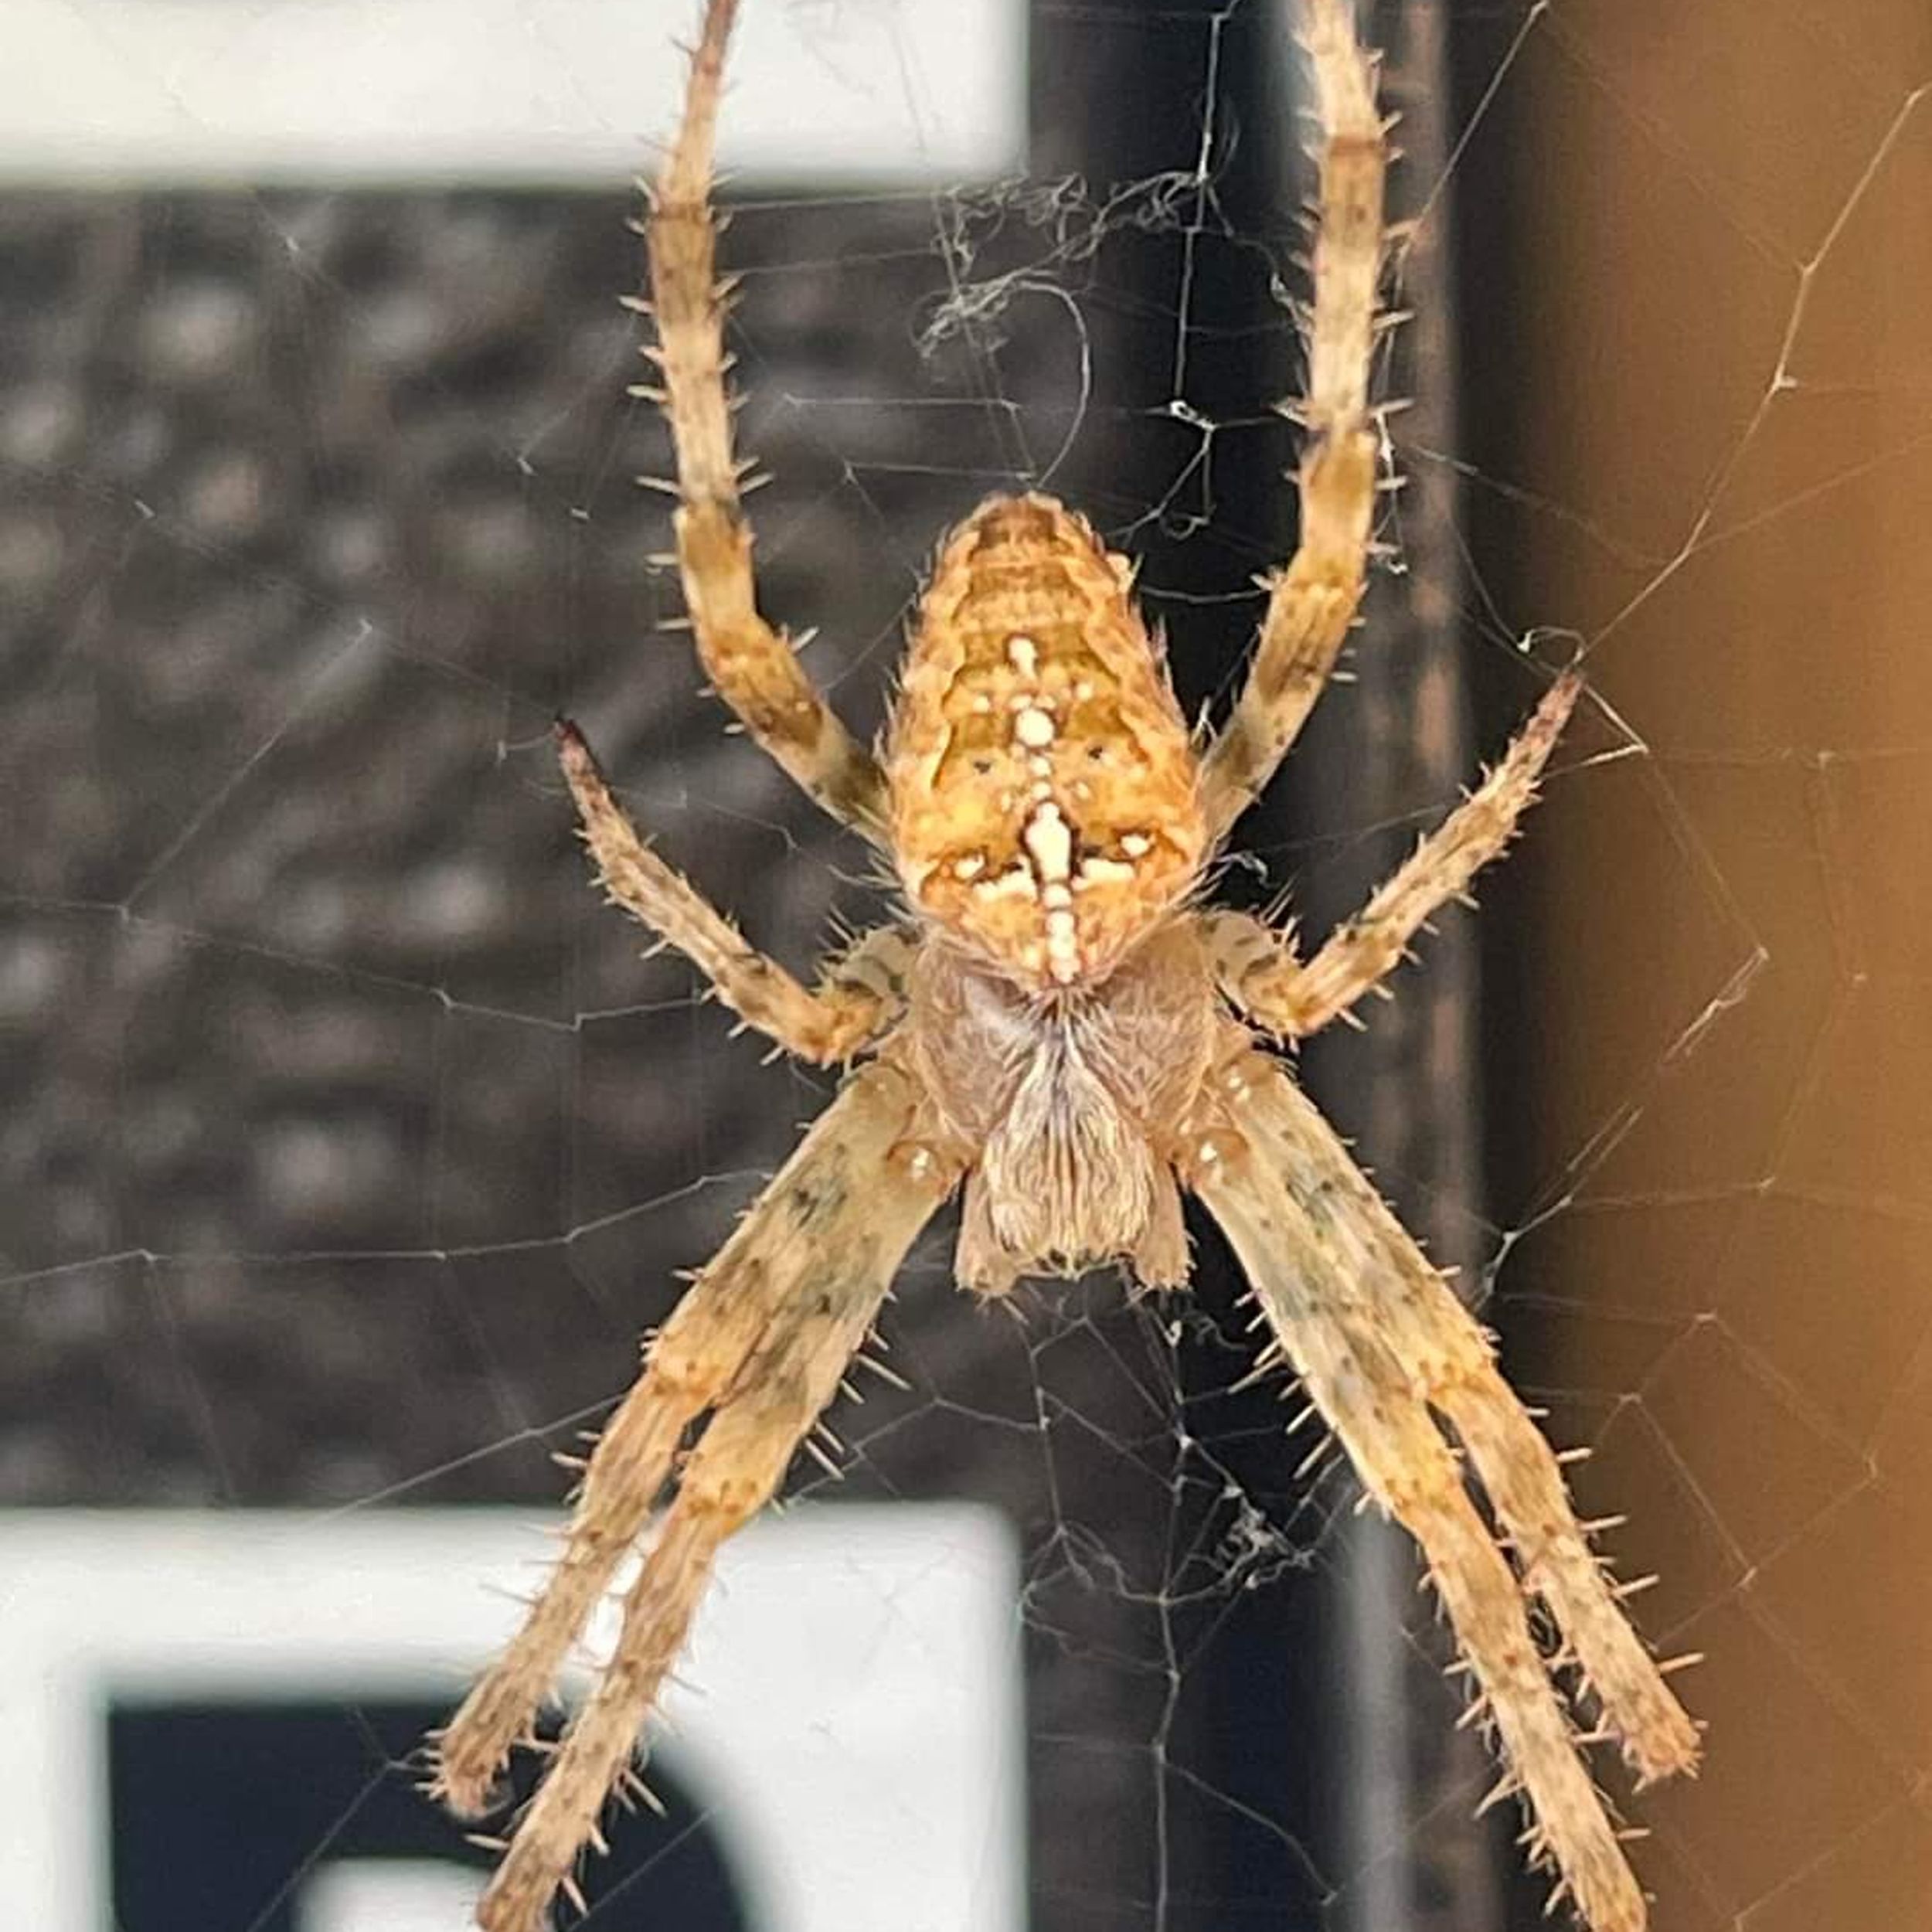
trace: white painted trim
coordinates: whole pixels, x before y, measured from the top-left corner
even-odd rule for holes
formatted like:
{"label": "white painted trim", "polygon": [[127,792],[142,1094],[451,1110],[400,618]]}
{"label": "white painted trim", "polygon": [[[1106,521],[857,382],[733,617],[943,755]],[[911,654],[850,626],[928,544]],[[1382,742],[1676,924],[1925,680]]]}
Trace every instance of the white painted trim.
{"label": "white painted trim", "polygon": [[[672,126],[684,69],[672,46],[695,29],[698,0],[7,0],[0,86],[0,179],[152,182],[627,182]],[[910,182],[987,178],[1017,170],[1025,155],[1026,11],[1022,0],[757,0],[745,7],[734,48],[719,144],[723,164],[757,178]]]}
{"label": "white painted trim", "polygon": [[462,1932],[469,1927],[487,1875],[438,1862],[374,1859],[342,1861],[324,1865],[308,1880],[295,1903],[294,1932]]}
{"label": "white painted trim", "polygon": [[[664,1714],[672,1732],[662,1753],[688,1791],[711,1808],[759,1927],[794,1932],[1019,1932],[1023,1917],[1022,1747],[1017,1563],[1012,1536],[995,1512],[962,1505],[811,1505],[756,1525],[728,1546]],[[551,1546],[521,1511],[369,1509],[321,1518],[268,1512],[0,1512],[0,1892],[7,1922],[44,1932],[107,1932],[109,1917],[104,1712],[111,1699],[407,1696],[450,1700],[503,1639]],[[607,1618],[587,1648],[598,1652],[613,1634]]]}

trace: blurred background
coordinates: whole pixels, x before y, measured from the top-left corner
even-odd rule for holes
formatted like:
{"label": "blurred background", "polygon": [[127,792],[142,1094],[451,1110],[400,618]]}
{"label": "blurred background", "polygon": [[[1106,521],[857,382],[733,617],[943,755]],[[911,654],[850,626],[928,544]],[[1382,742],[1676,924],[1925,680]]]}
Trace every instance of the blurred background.
{"label": "blurred background", "polygon": [[[600,908],[573,838],[546,726],[560,707],[588,729],[628,802],[753,937],[802,967],[835,919],[880,911],[862,854],[804,808],[699,692],[660,553],[660,424],[627,398],[640,271],[627,179],[669,128],[683,0],[19,0],[0,84],[0,1889],[24,1923],[196,1932],[429,1932],[459,1923],[483,1857],[415,1789],[413,1742],[461,1695],[565,1479],[550,1464],[629,1383],[636,1338],[791,1142],[827,1084],[733,1039],[686,971]],[[1932,1922],[1932,28],[1915,1],[1392,0],[1373,11],[1403,116],[1386,546],[1349,672],[1245,828],[1223,893],[1321,930],[1368,890],[1517,723],[1550,668],[1586,653],[1593,699],[1479,917],[1456,913],[1366,1029],[1303,1056],[1311,1087],[1502,1337],[1710,1728],[1696,1785],[1617,1801],[1661,1932],[1862,1932]],[[1117,1284],[1044,1284],[1008,1313],[952,1291],[942,1226],[908,1269],[886,1329],[908,1387],[832,1419],[848,1450],[835,1485],[808,1461],[797,1507],[747,1540],[688,1673],[647,1815],[590,1874],[590,1924],[621,1927],[1488,1932],[1539,1923],[1406,1545],[1298,1437],[1252,1359],[1226,1257],[1204,1226],[1197,1294],[1128,1307]],[[1276,0],[1228,6],[749,0],[725,142],[744,444],[775,479],[756,499],[766,607],[794,628],[849,719],[880,717],[901,625],[937,535],[991,489],[1041,487],[1141,558],[1189,705],[1214,706],[1236,677],[1260,607],[1251,580],[1291,546],[1302,80]]]}

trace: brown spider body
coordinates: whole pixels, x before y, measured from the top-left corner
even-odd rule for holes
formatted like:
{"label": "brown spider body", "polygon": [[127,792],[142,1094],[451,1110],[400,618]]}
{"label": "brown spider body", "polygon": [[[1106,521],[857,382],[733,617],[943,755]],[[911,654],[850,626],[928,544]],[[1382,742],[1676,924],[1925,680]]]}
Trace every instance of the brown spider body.
{"label": "brown spider body", "polygon": [[919,912],[1029,987],[1092,984],[1190,889],[1207,844],[1192,749],[1158,648],[1134,606],[1128,560],[1108,553],[1087,522],[1048,497],[992,497],[944,546],[920,607],[886,748],[891,844],[908,896]]}
{"label": "brown spider body", "polygon": [[1185,1279],[1188,1250],[1166,1134],[1191,1111],[1206,1066],[1215,1003],[1198,932],[1173,913],[1196,883],[1207,841],[1196,788],[1197,762],[1158,648],[1134,606],[1129,560],[1107,552],[1086,521],[1049,498],[989,498],[945,542],[920,605],[886,746],[891,843],[905,889],[928,934],[908,978],[906,1020],[888,1049],[913,1066],[968,1170],[955,1270],[963,1287],[998,1294],[1028,1273],[1070,1274],[1121,1258],[1145,1286],[1175,1286]]}
{"label": "brown spider body", "polygon": [[[587,842],[611,897],[688,957],[743,1022],[811,1063],[859,1065],[647,1347],[643,1373],[611,1417],[588,1461],[561,1560],[437,1744],[435,1786],[460,1811],[481,1810],[623,1559],[648,1538],[612,1660],[566,1732],[478,1908],[488,1932],[536,1932],[630,1769],[644,1723],[681,1649],[720,1545],[771,1498],[871,1332],[902,1260],[933,1213],[961,1191],[957,1277],[978,1293],[1118,1260],[1146,1287],[1179,1287],[1188,1274],[1183,1186],[1214,1216],[1246,1269],[1276,1362],[1297,1375],[1375,1502],[1415,1536],[1530,1824],[1524,1842],[1554,1866],[1590,1932],[1644,1932],[1647,1906],[1581,1750],[1572,1702],[1645,1781],[1695,1768],[1699,1739],[1570,1504],[1560,1463],[1498,1371],[1487,1337],[1264,1041],[1302,1037],[1347,1015],[1509,840],[1583,687],[1575,670],[1556,678],[1498,764],[1311,958],[1264,921],[1193,903],[1213,854],[1287,750],[1332,670],[1360,599],[1373,517],[1378,441],[1368,393],[1382,258],[1385,131],[1348,0],[1298,0],[1322,136],[1308,349],[1298,549],[1274,576],[1247,680],[1219,731],[1199,743],[1182,723],[1158,645],[1134,607],[1131,568],[1080,518],[1040,495],[989,498],[945,543],[920,607],[883,762],[845,730],[783,635],[760,614],[726,385],[727,291],[716,279],[710,151],[734,0],[708,0],[681,128],[645,222],[660,389],[676,455],[678,557],[698,652],[718,696],[815,801],[885,850],[913,916],[867,934],[810,988],[756,948],[638,834],[573,726],[559,727],[560,753]],[[1539,1646],[1532,1605],[1561,1635],[1563,1677]]]}

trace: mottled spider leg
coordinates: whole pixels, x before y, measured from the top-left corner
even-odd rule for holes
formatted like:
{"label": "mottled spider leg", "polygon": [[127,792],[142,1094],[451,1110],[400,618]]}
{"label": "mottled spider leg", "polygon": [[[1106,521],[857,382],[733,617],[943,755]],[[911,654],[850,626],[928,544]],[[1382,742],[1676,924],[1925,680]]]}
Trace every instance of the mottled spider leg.
{"label": "mottled spider leg", "polygon": [[488,1932],[533,1932],[583,1845],[594,1838],[597,1813],[625,1767],[665,1672],[676,1657],[718,1547],[765,1503],[866,1336],[906,1248],[957,1179],[957,1164],[937,1142],[923,1137],[916,1083],[893,1065],[876,1063],[853,1075],[691,1289],[647,1350],[645,1370],[590,1457],[561,1561],[509,1650],[474,1692],[438,1743],[436,1787],[460,1810],[484,1808],[513,1744],[526,1736],[570,1645],[646,1524],[686,1428],[707,1409],[714,1412],[679,1474],[675,1498],[625,1606],[620,1645],[598,1688],[569,1727],[478,1912]]}
{"label": "mottled spider leg", "polygon": [[1498,1369],[1489,1338],[1353,1161],[1332,1126],[1276,1061],[1250,1052],[1222,1070],[1244,1129],[1255,1137],[1324,1247],[1348,1276],[1353,1294],[1379,1333],[1386,1337],[1420,1392],[1456,1430],[1518,1560],[1526,1587],[1542,1597],[1599,1709],[1603,1727],[1617,1739],[1631,1767],[1645,1781],[1696,1770],[1699,1733],[1623,1611],[1617,1589],[1573,1513],[1557,1458]]}
{"label": "mottled spider leg", "polygon": [[650,298],[633,304],[655,318],[658,342],[643,352],[658,366],[662,386],[641,386],[635,393],[661,403],[673,435],[679,504],[673,520],[682,578],[698,651],[713,685],[760,746],[824,809],[873,838],[881,837],[885,784],[876,760],[846,731],[804,669],[789,639],[765,621],[757,610],[752,532],[742,506],[731,434],[724,334],[730,286],[717,280],[715,258],[717,225],[709,200],[715,131],[723,63],[736,0],[709,0],[691,67],[682,122],[672,151],[650,197],[644,223],[650,267]]}
{"label": "mottled spider leg", "polygon": [[1308,373],[1307,396],[1291,410],[1309,437],[1297,474],[1301,507],[1300,544],[1291,562],[1270,580],[1269,600],[1248,678],[1227,721],[1203,754],[1200,793],[1212,838],[1222,838],[1264,787],[1294,740],[1328,677],[1362,597],[1376,489],[1376,444],[1368,400],[1383,243],[1384,128],[1376,104],[1374,64],[1355,39],[1351,0],[1304,0],[1301,36],[1312,64],[1321,130],[1319,212],[1312,258],[1313,299],[1304,330]]}
{"label": "mottled spider leg", "polygon": [[1643,1896],[1581,1754],[1572,1722],[1537,1648],[1522,1587],[1476,1510],[1457,1461],[1413,1378],[1364,1303],[1354,1272],[1358,1258],[1336,1248],[1331,1226],[1318,1226],[1280,1170],[1269,1131],[1232,1094],[1224,1126],[1202,1132],[1186,1165],[1186,1177],[1219,1223],[1243,1266],[1283,1354],[1344,1447],[1368,1494],[1414,1536],[1532,1816],[1532,1844],[1549,1852],[1591,1932],[1643,1932],[1648,1919]]}
{"label": "mottled spider leg", "polygon": [[685,1430],[720,1393],[745,1359],[771,1308],[765,1299],[743,1294],[743,1281],[727,1248],[688,1293],[645,1350],[644,1371],[604,1430],[587,1464],[563,1556],[512,1642],[490,1665],[436,1742],[432,1791],[462,1815],[477,1816],[498,1801],[498,1783],[513,1746],[532,1736],[536,1712],[548,1698],[567,1653],[621,1562],[643,1531]]}
{"label": "mottled spider leg", "polygon": [[1498,765],[1439,828],[1420,839],[1414,852],[1376,893],[1360,913],[1336,929],[1312,959],[1301,961],[1286,937],[1249,915],[1231,913],[1209,913],[1203,920],[1217,978],[1229,998],[1253,1022],[1280,1036],[1304,1037],[1345,1013],[1400,963],[1414,934],[1443,904],[1464,893],[1476,872],[1502,853],[1536,793],[1536,782],[1582,689],[1580,675],[1573,670],[1558,678]]}
{"label": "mottled spider leg", "polygon": [[732,923],[645,843],[610,791],[586,743],[575,726],[563,722],[556,728],[560,755],[600,879],[611,899],[691,960],[709,979],[721,1001],[791,1053],[817,1064],[847,1060],[895,1020],[902,1006],[903,971],[910,955],[907,942],[888,928],[873,932],[834,964],[818,989],[808,989],[779,964],[750,946]]}

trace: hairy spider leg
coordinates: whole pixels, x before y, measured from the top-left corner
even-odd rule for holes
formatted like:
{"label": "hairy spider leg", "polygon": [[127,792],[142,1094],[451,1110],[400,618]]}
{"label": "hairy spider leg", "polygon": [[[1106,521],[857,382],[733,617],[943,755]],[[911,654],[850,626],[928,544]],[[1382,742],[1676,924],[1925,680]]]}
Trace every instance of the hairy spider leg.
{"label": "hairy spider leg", "polygon": [[1200,795],[1211,837],[1219,841],[1262,790],[1297,736],[1328,678],[1362,595],[1376,489],[1376,442],[1368,400],[1384,240],[1383,193],[1388,153],[1376,100],[1375,64],[1355,39],[1350,0],[1304,0],[1301,31],[1314,73],[1320,136],[1318,210],[1312,264],[1313,296],[1304,328],[1308,371],[1306,396],[1284,410],[1301,423],[1310,437],[1298,471],[1301,529],[1294,556],[1269,580],[1269,600],[1244,689],[1203,757]]}
{"label": "hairy spider leg", "polygon": [[817,1065],[845,1063],[895,1022],[903,1006],[904,978],[910,949],[903,936],[889,928],[878,928],[834,961],[816,989],[808,989],[780,964],[747,944],[735,925],[648,845],[612,795],[589,747],[575,726],[566,721],[556,728],[560,759],[578,809],[583,833],[609,898],[693,962],[723,1002],[786,1051]]}
{"label": "hairy spider leg", "polygon": [[1344,1448],[1369,1495],[1416,1539],[1504,1752],[1509,1773],[1502,1789],[1519,1784],[1531,1815],[1532,1852],[1547,1854],[1560,1871],[1558,1896],[1570,1893],[1594,1932],[1644,1932],[1645,1902],[1582,1754],[1576,1729],[1534,1638],[1522,1585],[1485,1526],[1423,1392],[1355,1272],[1363,1257],[1336,1241],[1336,1219],[1318,1219],[1287,1175],[1277,1133],[1250,1096],[1267,1085],[1266,1057],[1251,1053],[1236,1062],[1236,1081],[1223,1083],[1223,1127],[1205,1133],[1187,1177],[1229,1238],[1249,1277],[1281,1352]]}
{"label": "hairy spider leg", "polygon": [[852,1075],[647,1347],[644,1370],[590,1457],[560,1560],[509,1647],[481,1680],[437,1743],[434,1787],[458,1810],[474,1814],[490,1804],[512,1747],[527,1739],[572,1644],[648,1523],[687,1428],[709,1410],[712,1417],[685,1464],[664,1529],[627,1604],[624,1637],[604,1686],[572,1725],[486,1898],[488,1932],[531,1932],[594,1827],[597,1811],[628,1760],[719,1545],[767,1500],[863,1341],[907,1247],[957,1179],[958,1163],[926,1133],[917,1084],[896,1066],[879,1062]]}
{"label": "hairy spider leg", "polygon": [[1354,917],[1338,926],[1311,960],[1299,959],[1287,935],[1243,913],[1217,912],[1203,916],[1219,984],[1247,1019],[1280,1037],[1300,1038],[1318,1031],[1378,987],[1406,955],[1410,940],[1442,905],[1464,894],[1478,871],[1502,854],[1537,792],[1537,781],[1583,688],[1580,674],[1573,669],[1558,677],[1498,765],[1440,827],[1420,840],[1415,851]]}
{"label": "hairy spider leg", "polygon": [[1453,1427],[1492,1505],[1528,1589],[1543,1598],[1608,1733],[1644,1781],[1696,1770],[1699,1733],[1622,1609],[1617,1587],[1573,1510],[1556,1454],[1498,1369],[1492,1342],[1355,1163],[1334,1129],[1279,1063],[1255,1052],[1222,1070],[1224,1085],[1238,1082],[1244,1130],[1258,1137],[1327,1252],[1338,1259],[1366,1315],[1393,1349],[1417,1389]]}
{"label": "hairy spider leg", "polygon": [[716,271],[716,219],[710,200],[716,128],[723,70],[736,0],[708,0],[699,42],[693,52],[680,130],[641,223],[648,245],[651,295],[631,304],[655,318],[657,341],[642,352],[657,366],[661,383],[639,386],[632,392],[661,405],[671,430],[676,462],[675,536],[680,572],[698,652],[713,687],[758,744],[827,812],[876,840],[881,835],[885,785],[878,762],[838,719],[801,663],[792,641],[758,612],[751,529],[739,488],[744,467],[733,454],[724,333],[732,288]]}

